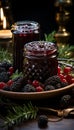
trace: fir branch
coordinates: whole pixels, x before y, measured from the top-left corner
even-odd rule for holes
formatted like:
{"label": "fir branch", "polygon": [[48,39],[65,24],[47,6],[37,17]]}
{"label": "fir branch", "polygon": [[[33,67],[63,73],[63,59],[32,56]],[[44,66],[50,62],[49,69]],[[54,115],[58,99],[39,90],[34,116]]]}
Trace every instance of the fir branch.
{"label": "fir branch", "polygon": [[12,54],[8,52],[8,51],[3,48],[0,48],[0,62],[1,62],[5,60],[10,61],[8,62],[12,62]]}
{"label": "fir branch", "polygon": [[44,34],[45,38],[45,40],[51,42],[55,42],[55,37],[54,36],[56,32],[55,30],[53,31],[49,34]]}
{"label": "fir branch", "polygon": [[29,103],[21,105],[17,104],[11,106],[13,107],[9,107],[8,105],[8,113],[5,117],[4,119],[4,123],[1,127],[1,128],[4,127],[9,126],[7,127],[12,127],[13,125],[17,125],[21,123],[25,120],[31,119],[35,119],[37,115],[38,109],[35,105],[34,107],[31,102],[27,102]]}
{"label": "fir branch", "polygon": [[72,58],[72,54],[74,51],[74,45],[65,44],[67,45],[60,44],[58,47],[58,57],[61,58],[69,58],[67,59]]}
{"label": "fir branch", "polygon": [[18,77],[22,77],[23,75],[23,73],[18,71],[18,69],[9,77],[12,79],[14,79]]}

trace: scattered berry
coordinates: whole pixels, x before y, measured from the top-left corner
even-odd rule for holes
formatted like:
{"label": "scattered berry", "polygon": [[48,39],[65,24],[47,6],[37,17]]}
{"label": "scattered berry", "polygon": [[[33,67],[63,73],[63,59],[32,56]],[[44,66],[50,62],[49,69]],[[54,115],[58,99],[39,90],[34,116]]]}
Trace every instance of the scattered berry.
{"label": "scattered berry", "polygon": [[70,105],[71,101],[71,95],[65,95],[61,97],[60,104],[61,108],[66,108]]}
{"label": "scattered berry", "polygon": [[48,123],[48,117],[45,115],[40,115],[38,119],[38,126],[41,128],[46,128]]}

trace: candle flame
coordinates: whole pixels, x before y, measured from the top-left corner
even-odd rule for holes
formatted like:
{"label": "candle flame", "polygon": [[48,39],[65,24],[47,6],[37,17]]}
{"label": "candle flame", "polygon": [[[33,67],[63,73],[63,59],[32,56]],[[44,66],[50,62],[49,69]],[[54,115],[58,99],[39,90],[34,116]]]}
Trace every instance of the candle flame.
{"label": "candle flame", "polygon": [[6,29],[6,17],[4,15],[3,22],[3,29]]}
{"label": "candle flame", "polygon": [[3,8],[0,9],[1,15],[1,19],[3,22],[4,15]]}

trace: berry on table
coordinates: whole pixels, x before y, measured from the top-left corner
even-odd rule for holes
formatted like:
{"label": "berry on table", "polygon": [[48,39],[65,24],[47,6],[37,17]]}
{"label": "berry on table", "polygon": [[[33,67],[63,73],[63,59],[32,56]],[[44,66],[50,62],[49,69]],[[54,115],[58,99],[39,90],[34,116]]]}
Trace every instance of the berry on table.
{"label": "berry on table", "polygon": [[38,126],[41,128],[46,128],[48,123],[48,117],[45,115],[40,115],[38,119]]}
{"label": "berry on table", "polygon": [[66,108],[70,105],[71,101],[71,95],[66,95],[68,94],[64,95],[63,95],[60,100],[60,105],[62,108]]}

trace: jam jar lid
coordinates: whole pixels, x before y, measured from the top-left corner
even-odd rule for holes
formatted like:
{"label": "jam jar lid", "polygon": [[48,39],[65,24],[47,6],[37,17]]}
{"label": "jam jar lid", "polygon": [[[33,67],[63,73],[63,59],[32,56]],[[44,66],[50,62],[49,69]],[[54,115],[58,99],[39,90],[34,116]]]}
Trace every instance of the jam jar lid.
{"label": "jam jar lid", "polygon": [[18,21],[14,23],[11,27],[11,32],[16,33],[22,33],[27,34],[28,33],[32,33],[32,30],[34,32],[35,31],[39,29],[40,29],[40,24],[38,22],[34,21]]}
{"label": "jam jar lid", "polygon": [[24,46],[24,49],[25,55],[32,56],[49,56],[50,55],[57,54],[57,48],[56,44],[51,42],[45,41],[33,41],[28,43],[27,42]]}

